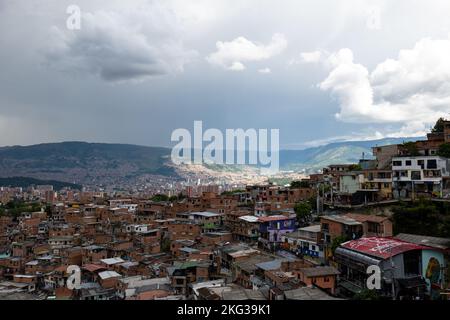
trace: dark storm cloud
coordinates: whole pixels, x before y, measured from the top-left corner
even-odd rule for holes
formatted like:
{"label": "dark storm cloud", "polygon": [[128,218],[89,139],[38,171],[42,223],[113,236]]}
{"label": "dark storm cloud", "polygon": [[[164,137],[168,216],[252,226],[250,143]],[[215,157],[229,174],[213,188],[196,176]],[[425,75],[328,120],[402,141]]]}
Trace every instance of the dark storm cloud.
{"label": "dark storm cloud", "polygon": [[[356,62],[371,71],[388,58],[397,58],[399,50],[412,48],[417,41],[426,37],[445,40],[450,29],[450,2],[443,0],[403,0],[395,1],[371,0],[369,7],[378,6],[380,10],[368,10],[366,0],[318,0],[313,2],[296,0],[244,0],[240,1],[216,0],[0,0],[0,145],[23,144],[68,140],[135,143],[149,145],[170,145],[170,132],[178,127],[192,129],[194,120],[202,120],[206,128],[280,128],[281,147],[309,145],[331,141],[337,137],[372,136],[378,131],[382,136],[400,130],[401,123],[362,124],[360,120],[353,122],[338,121],[334,116],[341,108],[339,101],[316,86],[327,77],[328,71],[319,66],[302,63],[288,64],[303,53],[321,50],[332,53],[344,48],[352,49]],[[81,31],[66,29],[67,5],[78,4],[82,13]],[[368,15],[372,12],[380,12],[377,28],[367,27]],[[280,46],[270,46],[274,34],[282,34],[287,43]],[[240,72],[216,67],[222,63],[237,68]]]}
{"label": "dark storm cloud", "polygon": [[70,30],[56,26],[52,30],[51,45],[46,55],[49,64],[61,70],[92,73],[100,76],[105,81],[138,81],[153,76],[179,72],[183,71],[185,64],[195,56],[195,51],[185,49],[176,29],[176,18],[166,13],[165,16],[159,16],[157,11],[162,9],[152,5],[141,11],[129,13],[121,13],[110,11],[87,12],[82,15],[81,26],[80,30]]}

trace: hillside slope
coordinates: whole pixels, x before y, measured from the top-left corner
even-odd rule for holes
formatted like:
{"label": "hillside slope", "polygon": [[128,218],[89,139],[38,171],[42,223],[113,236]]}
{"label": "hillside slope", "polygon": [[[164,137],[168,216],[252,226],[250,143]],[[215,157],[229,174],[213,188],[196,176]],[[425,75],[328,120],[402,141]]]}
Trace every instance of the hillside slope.
{"label": "hillside slope", "polygon": [[[0,178],[15,177],[28,177],[45,180],[53,180],[86,185],[117,185],[132,184],[144,177],[161,177],[176,179],[189,176],[189,172],[173,165],[170,160],[171,148],[151,147],[123,144],[117,144],[74,142],[62,142],[23,146],[0,147]],[[363,156],[367,159],[372,157],[371,147],[415,140],[420,138],[390,138],[372,141],[353,141],[334,143],[318,147],[301,150],[280,150],[280,169],[287,170],[313,172],[330,164],[345,163],[356,163]],[[238,173],[252,169],[245,166],[231,166],[210,165],[205,167],[209,175],[226,171]],[[191,174],[198,174],[198,167]]]}
{"label": "hillside slope", "polygon": [[171,150],[166,148],[137,146],[136,145],[74,142],[58,143],[41,144],[29,146],[17,146],[0,148],[0,177],[6,177],[19,176],[50,180],[56,180],[82,184],[99,183],[104,184],[117,182],[146,174],[150,175],[177,176],[176,172],[166,164]]}

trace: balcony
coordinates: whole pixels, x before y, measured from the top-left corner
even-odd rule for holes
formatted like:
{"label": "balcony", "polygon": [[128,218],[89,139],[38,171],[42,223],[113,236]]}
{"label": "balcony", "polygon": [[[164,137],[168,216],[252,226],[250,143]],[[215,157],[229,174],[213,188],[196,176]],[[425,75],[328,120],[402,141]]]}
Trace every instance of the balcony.
{"label": "balcony", "polygon": [[392,179],[392,181],[397,182],[409,182],[412,180],[407,176],[394,176]]}

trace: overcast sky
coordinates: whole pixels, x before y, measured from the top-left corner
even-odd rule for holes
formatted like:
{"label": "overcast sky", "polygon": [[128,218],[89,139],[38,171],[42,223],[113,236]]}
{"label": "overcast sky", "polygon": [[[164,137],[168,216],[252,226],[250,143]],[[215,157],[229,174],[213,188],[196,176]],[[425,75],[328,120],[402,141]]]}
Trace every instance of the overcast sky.
{"label": "overcast sky", "polygon": [[[398,0],[394,1],[328,0],[303,1],[299,0],[165,0],[155,1],[133,0],[122,1],[106,0],[0,0],[0,145],[29,144],[73,140],[129,143],[145,145],[170,146],[170,133],[177,128],[193,129],[193,120],[202,120],[205,128],[279,128],[282,148],[301,148],[339,140],[372,139],[390,136],[415,136],[424,134],[439,116],[446,116],[450,111],[450,0]],[[68,30],[66,8],[72,4],[78,5],[82,13],[81,30]]]}

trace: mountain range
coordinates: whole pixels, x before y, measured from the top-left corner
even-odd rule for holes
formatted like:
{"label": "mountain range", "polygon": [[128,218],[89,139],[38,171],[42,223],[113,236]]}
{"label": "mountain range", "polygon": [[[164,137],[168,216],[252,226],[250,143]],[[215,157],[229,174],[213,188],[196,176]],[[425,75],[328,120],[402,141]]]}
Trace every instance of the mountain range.
{"label": "mountain range", "polygon": [[[171,148],[141,146],[128,144],[118,144],[75,142],[62,142],[60,143],[50,143],[27,146],[18,146],[0,147],[0,178],[15,177],[28,177],[46,180],[55,180],[72,183],[93,185],[120,184],[126,182],[131,183],[143,176],[157,177],[184,178],[179,168],[170,161]],[[333,143],[322,146],[300,150],[280,150],[280,170],[287,170],[311,172],[331,164],[344,163],[357,163],[363,156],[367,159],[371,158],[372,152],[371,148],[378,145],[396,144],[424,138],[390,138],[368,141],[350,141]],[[226,170],[226,167],[214,166],[214,171]]]}
{"label": "mountain range", "polygon": [[73,183],[94,185],[122,184],[127,181],[131,181],[136,178],[147,175],[156,176],[170,176],[177,177],[177,173],[172,166],[168,166],[170,149],[166,148],[137,146],[138,145],[96,143],[76,142],[64,142],[60,143],[50,143],[27,146],[0,147],[0,177],[30,177],[38,179],[63,181]]}
{"label": "mountain range", "polygon": [[424,137],[407,137],[403,138],[387,138],[375,140],[359,141],[349,141],[332,143],[321,146],[299,150],[280,150],[280,167],[284,170],[305,170],[309,172],[317,169],[321,169],[331,164],[352,163],[356,163],[361,159],[372,159],[372,147],[394,144],[401,144],[405,142],[427,139]]}

